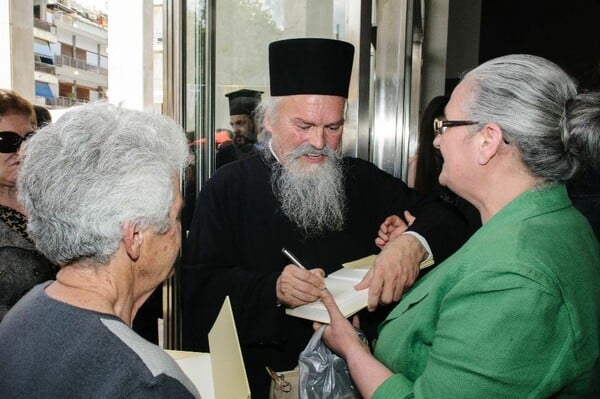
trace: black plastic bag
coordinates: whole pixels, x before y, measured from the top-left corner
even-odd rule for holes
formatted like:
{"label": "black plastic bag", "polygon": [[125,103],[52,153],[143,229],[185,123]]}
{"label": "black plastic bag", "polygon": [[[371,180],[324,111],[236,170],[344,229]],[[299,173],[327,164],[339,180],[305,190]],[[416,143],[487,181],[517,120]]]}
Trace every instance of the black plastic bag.
{"label": "black plastic bag", "polygon": [[321,338],[327,325],[323,325],[313,335],[306,347],[299,355],[299,369],[300,373],[299,390],[299,395],[300,399],[359,399],[361,398],[350,376],[347,364],[344,359],[340,357],[328,348]]}

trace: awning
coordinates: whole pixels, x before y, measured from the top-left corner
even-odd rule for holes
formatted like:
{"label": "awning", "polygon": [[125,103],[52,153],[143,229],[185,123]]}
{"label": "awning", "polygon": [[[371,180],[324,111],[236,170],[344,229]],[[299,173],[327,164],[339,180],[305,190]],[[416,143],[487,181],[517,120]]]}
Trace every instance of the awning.
{"label": "awning", "polygon": [[42,62],[49,64],[53,64],[53,56],[52,52],[48,43],[44,43],[34,42],[33,45],[33,49],[35,54],[40,56]]}
{"label": "awning", "polygon": [[54,98],[52,91],[49,86],[49,83],[45,82],[43,82],[35,81],[35,95],[38,96],[42,96],[48,98]]}

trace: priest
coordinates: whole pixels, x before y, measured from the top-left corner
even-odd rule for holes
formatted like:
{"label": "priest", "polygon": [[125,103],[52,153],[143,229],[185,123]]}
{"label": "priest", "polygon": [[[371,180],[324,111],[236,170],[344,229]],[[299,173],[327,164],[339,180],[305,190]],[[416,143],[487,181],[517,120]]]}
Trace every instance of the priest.
{"label": "priest", "polygon": [[[285,371],[296,366],[299,354],[313,333],[312,322],[285,315],[285,309],[317,300],[324,285],[323,276],[340,268],[342,263],[380,252],[374,241],[380,226],[387,216],[409,210],[417,217],[408,231],[386,245],[375,261],[374,268],[358,287],[369,287],[371,307],[397,301],[404,289],[414,282],[421,262],[432,257],[439,263],[462,244],[468,235],[465,221],[439,201],[423,199],[403,182],[364,160],[342,156],[342,136],[354,50],[351,44],[336,40],[310,38],[284,40],[271,43],[269,49],[270,97],[260,105],[264,150],[256,155],[220,168],[200,192],[185,250],[182,282],[183,336],[184,350],[209,350],[206,338],[226,295],[230,297],[253,398],[266,398],[270,379],[264,366]],[[281,252],[284,247],[298,258],[306,270],[295,265]],[[363,328],[376,325],[376,313],[370,313],[363,320]]]}

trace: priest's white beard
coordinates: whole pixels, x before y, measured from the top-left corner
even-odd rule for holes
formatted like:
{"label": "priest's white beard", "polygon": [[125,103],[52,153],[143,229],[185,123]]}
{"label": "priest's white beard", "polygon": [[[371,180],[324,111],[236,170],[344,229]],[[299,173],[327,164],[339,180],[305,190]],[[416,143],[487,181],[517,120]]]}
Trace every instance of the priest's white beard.
{"label": "priest's white beard", "polygon": [[[281,203],[282,212],[303,231],[306,236],[318,235],[325,232],[342,230],[344,226],[346,209],[346,200],[344,188],[344,177],[341,152],[325,147],[321,151],[308,144],[304,144],[286,156],[285,167],[275,162],[271,181],[274,192]],[[318,164],[302,164],[300,158],[307,153],[325,155],[324,161]]]}

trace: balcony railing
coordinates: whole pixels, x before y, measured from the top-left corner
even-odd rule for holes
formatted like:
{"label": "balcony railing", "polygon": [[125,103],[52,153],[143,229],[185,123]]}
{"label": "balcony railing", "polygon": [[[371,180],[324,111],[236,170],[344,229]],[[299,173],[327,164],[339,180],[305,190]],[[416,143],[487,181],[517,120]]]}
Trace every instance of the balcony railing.
{"label": "balcony railing", "polygon": [[54,107],[71,107],[71,106],[83,104],[89,101],[84,100],[72,98],[71,97],[59,96],[61,97],[53,98],[46,98],[46,105]]}
{"label": "balcony railing", "polygon": [[51,32],[51,25],[47,22],[39,18],[34,18],[34,27],[44,30],[48,32]]}
{"label": "balcony railing", "polygon": [[50,64],[44,63],[39,61],[35,61],[34,66],[35,71],[46,73],[50,74],[55,75],[55,66]]}
{"label": "balcony railing", "polygon": [[103,75],[108,75],[108,70],[109,69],[89,64],[86,61],[73,58],[73,57],[65,55],[58,55],[54,57],[54,61],[55,65],[60,66],[68,66],[79,69],[96,73]]}

